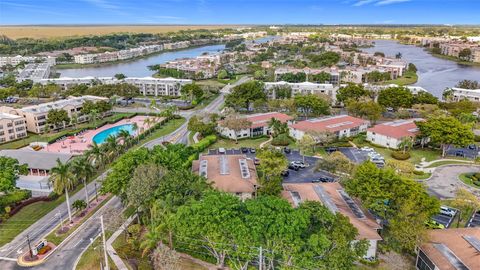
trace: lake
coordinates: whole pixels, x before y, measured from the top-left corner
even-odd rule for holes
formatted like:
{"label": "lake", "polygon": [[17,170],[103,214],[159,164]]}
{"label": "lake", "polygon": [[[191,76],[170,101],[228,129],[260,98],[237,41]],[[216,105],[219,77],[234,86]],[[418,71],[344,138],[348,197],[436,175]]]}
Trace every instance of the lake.
{"label": "lake", "polygon": [[431,55],[422,48],[411,45],[404,45],[391,40],[376,40],[375,47],[363,49],[365,51],[371,53],[377,52],[377,51],[385,53],[386,56],[394,57],[399,51],[402,55],[402,59],[408,62],[415,64],[418,70],[419,81],[414,85],[421,86],[437,97],[441,97],[444,89],[448,87],[453,87],[460,81],[466,79],[480,81],[480,66],[461,65],[453,61],[438,58]]}

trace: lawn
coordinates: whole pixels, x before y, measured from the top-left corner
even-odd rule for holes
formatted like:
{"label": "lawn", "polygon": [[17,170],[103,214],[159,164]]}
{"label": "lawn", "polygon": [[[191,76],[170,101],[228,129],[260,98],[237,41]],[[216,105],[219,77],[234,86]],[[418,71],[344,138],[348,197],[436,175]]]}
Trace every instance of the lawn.
{"label": "lawn", "polygon": [[473,180],[469,177],[467,176],[472,173],[462,173],[464,174],[460,174],[459,177],[460,180],[467,185],[472,187],[475,188],[480,189],[480,186],[475,185],[473,182]]}
{"label": "lawn", "polygon": [[186,118],[180,118],[178,119],[173,119],[169,121],[164,125],[150,134],[145,138],[138,143],[134,148],[136,148],[140,147],[145,143],[149,141],[166,135],[171,133],[177,129],[186,122]]}
{"label": "lawn", "polygon": [[131,268],[132,268],[127,261],[128,260],[129,262],[134,261],[137,265],[136,269],[141,270],[154,270],[147,256],[142,259],[142,250],[134,250],[131,245],[131,244],[126,241],[124,235],[122,234],[114,241],[112,245],[116,252],[118,256],[124,260],[125,264]]}
{"label": "lawn", "polygon": [[444,160],[440,160],[438,161],[433,163],[426,167],[424,168],[433,168],[445,165],[449,165],[464,164],[472,164],[465,161],[466,162],[459,160],[460,161]]}
{"label": "lawn", "polygon": [[[83,129],[87,129],[94,128],[93,122],[85,122],[87,123],[79,124],[75,128],[71,127],[55,133],[51,133],[47,135],[41,134],[43,135],[29,133],[29,136],[23,139],[5,143],[0,145],[0,150],[9,149],[16,149],[21,148],[27,145],[32,142],[46,142],[55,137],[60,137],[68,133],[82,130]],[[110,121],[117,121],[125,117],[129,117],[135,115],[132,113],[117,113],[110,116],[104,118],[96,122],[97,126],[103,123]]]}
{"label": "lawn", "polygon": [[251,138],[238,140],[238,144],[233,140],[223,138],[219,138],[216,142],[209,147],[210,149],[223,148],[229,149],[233,148],[237,149],[241,147],[258,148],[261,143],[266,141],[270,138],[266,137],[260,137],[256,138]]}
{"label": "lawn", "polygon": [[386,84],[396,84],[401,86],[414,84],[415,83],[418,81],[418,75],[414,72],[410,71],[406,71],[403,76],[393,80],[390,80],[383,83]]}
{"label": "lawn", "polygon": [[431,173],[424,173],[420,175],[414,174],[413,173],[412,178],[416,180],[424,180],[428,179],[431,175]]}
{"label": "lawn", "polygon": [[[104,262],[104,255],[101,242],[101,238],[97,237],[95,241],[87,248],[80,258],[77,265],[76,270],[82,270],[101,269],[100,264]],[[117,268],[113,262],[109,256],[109,269],[116,270]],[[111,236],[112,232],[106,231],[107,240]]]}

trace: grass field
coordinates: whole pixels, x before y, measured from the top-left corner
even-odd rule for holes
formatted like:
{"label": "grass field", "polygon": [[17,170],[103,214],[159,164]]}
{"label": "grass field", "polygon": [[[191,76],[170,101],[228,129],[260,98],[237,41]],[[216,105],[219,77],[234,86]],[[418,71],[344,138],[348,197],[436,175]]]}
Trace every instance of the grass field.
{"label": "grass field", "polygon": [[464,174],[460,174],[459,177],[460,180],[467,185],[472,187],[475,188],[480,189],[480,186],[478,186],[473,183],[473,180],[467,175],[473,175],[469,173],[462,173]]}
{"label": "grass field", "polygon": [[401,86],[414,84],[415,83],[418,81],[418,76],[415,72],[407,71],[403,76],[394,80],[390,80],[385,82],[385,84],[396,84]]}
{"label": "grass field", "polygon": [[99,25],[97,26],[93,25],[89,26],[81,25],[73,25],[71,26],[4,26],[0,27],[0,34],[5,35],[10,38],[15,39],[28,37],[40,39],[47,38],[57,38],[77,36],[102,35],[113,33],[150,33],[154,34],[180,31],[181,30],[214,29],[235,28],[240,25]]}
{"label": "grass field", "polygon": [[433,168],[445,165],[450,165],[463,164],[467,165],[471,163],[467,163],[469,162],[458,160],[460,161],[444,160],[439,160],[441,161],[435,162],[426,167],[427,168]]}

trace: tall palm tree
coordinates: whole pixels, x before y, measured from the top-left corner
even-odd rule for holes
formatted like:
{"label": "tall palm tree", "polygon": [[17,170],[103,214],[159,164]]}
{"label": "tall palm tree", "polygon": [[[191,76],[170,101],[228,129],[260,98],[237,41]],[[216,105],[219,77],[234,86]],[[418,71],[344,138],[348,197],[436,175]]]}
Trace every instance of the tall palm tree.
{"label": "tall palm tree", "polygon": [[93,142],[91,149],[87,151],[86,156],[87,156],[87,160],[93,165],[99,167],[103,166],[105,161],[104,155],[102,147],[95,142]]}
{"label": "tall palm tree", "polygon": [[135,121],[132,125],[132,130],[134,133],[133,137],[134,136],[138,138],[138,134],[139,135],[137,132],[139,128],[137,123]]}
{"label": "tall palm tree", "polygon": [[142,257],[143,257],[151,251],[157,246],[161,239],[162,234],[161,233],[158,227],[154,226],[150,226],[148,229],[147,233],[142,237],[142,242],[140,243],[140,247],[142,250]]}
{"label": "tall palm tree", "polygon": [[104,148],[104,153],[107,157],[107,159],[110,163],[118,153],[118,146],[117,137],[112,135],[111,135],[107,137],[102,146],[103,150]]}
{"label": "tall palm tree", "polygon": [[94,109],[90,111],[89,116],[90,121],[93,121],[95,127],[96,127],[96,123],[98,119],[99,113],[98,115],[98,110]]}
{"label": "tall palm tree", "polygon": [[95,172],[94,168],[90,162],[88,161],[86,157],[82,156],[82,157],[77,158],[73,161],[72,166],[72,170],[77,179],[81,179],[83,181],[86,199],[87,207],[89,207],[89,197],[88,193],[87,184],[88,180],[93,176]]}
{"label": "tall palm tree", "polygon": [[129,146],[130,145],[132,136],[131,135],[127,130],[120,130],[118,134],[117,133],[117,138],[123,141],[123,147],[125,151]]}
{"label": "tall palm tree", "polygon": [[50,181],[53,182],[53,189],[57,194],[61,194],[65,191],[68,213],[70,222],[72,222],[72,217],[71,213],[69,197],[68,193],[68,189],[72,189],[74,185],[74,177],[70,169],[70,163],[63,163],[57,158],[57,163],[55,167],[51,169]]}

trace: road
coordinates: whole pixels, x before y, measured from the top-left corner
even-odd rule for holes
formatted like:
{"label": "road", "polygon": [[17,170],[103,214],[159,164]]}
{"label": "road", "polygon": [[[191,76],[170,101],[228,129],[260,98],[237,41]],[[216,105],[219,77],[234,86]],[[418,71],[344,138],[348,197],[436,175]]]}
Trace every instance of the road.
{"label": "road", "polygon": [[[33,224],[13,239],[10,243],[5,245],[0,248],[0,269],[16,269],[21,267],[17,266],[12,260],[17,258],[21,254],[27,251],[26,240],[28,234],[33,244],[39,242],[45,235],[58,225],[59,220],[57,213],[61,213],[62,217],[66,218],[68,216],[66,201],[60,205]],[[74,263],[80,255],[81,251],[87,247],[91,239],[98,235],[99,229],[97,219],[92,219],[84,226],[82,230],[76,230],[76,235],[67,241],[64,246],[60,247],[43,265],[35,267],[35,269],[72,269]],[[187,124],[189,119],[194,115],[204,113],[218,113],[224,101],[225,95],[229,93],[232,87],[250,80],[248,77],[243,77],[232,85],[228,85],[221,89],[220,94],[216,99],[203,108],[195,110],[181,112],[180,114],[188,121],[172,133],[144,144],[145,147],[151,148],[165,141],[188,144],[188,135]],[[87,185],[90,197],[94,196],[95,192],[94,186],[96,182],[99,189],[101,181],[107,176],[108,171]],[[81,191],[70,197],[71,203],[79,199],[84,199],[85,193]],[[111,204],[117,206],[117,198],[114,198],[115,201]],[[94,216],[100,215],[96,213]]]}
{"label": "road", "polygon": [[480,166],[468,165],[448,165],[446,166],[438,167],[433,171],[432,175],[428,180],[422,181],[427,187],[428,192],[433,195],[441,199],[453,198],[457,189],[460,188],[464,188],[470,191],[475,194],[480,195],[480,190],[467,186],[461,182],[458,178],[459,175],[463,173],[476,172],[480,172]]}

